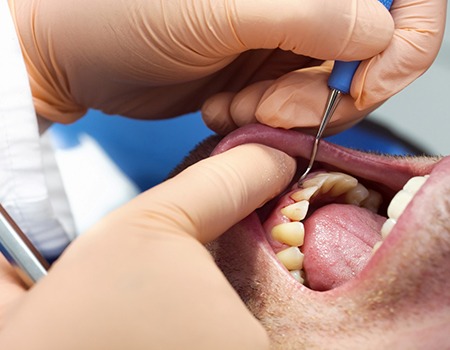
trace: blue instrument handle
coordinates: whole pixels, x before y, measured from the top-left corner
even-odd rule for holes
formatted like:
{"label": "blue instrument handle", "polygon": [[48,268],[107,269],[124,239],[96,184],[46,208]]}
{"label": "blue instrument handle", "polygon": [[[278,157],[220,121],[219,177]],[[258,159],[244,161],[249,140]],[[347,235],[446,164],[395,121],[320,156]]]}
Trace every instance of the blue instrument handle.
{"label": "blue instrument handle", "polygon": [[[328,86],[341,92],[347,94],[349,93],[353,77],[361,61],[356,61],[348,62],[336,60],[334,66],[328,81]],[[378,0],[389,10],[390,10],[393,0]]]}

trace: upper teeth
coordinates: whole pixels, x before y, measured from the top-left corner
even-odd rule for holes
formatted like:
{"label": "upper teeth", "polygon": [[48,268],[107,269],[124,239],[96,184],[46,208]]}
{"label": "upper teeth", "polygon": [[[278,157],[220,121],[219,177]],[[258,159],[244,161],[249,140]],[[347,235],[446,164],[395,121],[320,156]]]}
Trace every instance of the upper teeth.
{"label": "upper teeth", "polygon": [[[327,173],[323,172],[309,178],[303,182],[301,189],[291,194],[290,198],[295,202],[280,209],[284,217],[283,222],[272,227],[268,227],[274,240],[289,246],[288,248],[278,252],[277,257],[290,272],[292,276],[302,283],[304,282],[303,267],[303,255],[299,248],[303,245],[305,232],[302,220],[307,216],[310,199],[319,194],[325,194],[343,199],[345,203],[360,206],[368,209],[377,212],[382,202],[382,196],[377,192],[368,189],[357,181],[357,179],[347,174],[335,172]],[[381,234],[383,238],[387,236],[408,204],[427,179],[428,175],[411,178],[395,196],[388,207],[388,218],[382,227]],[[380,241],[374,248],[374,251],[381,245]]]}
{"label": "upper teeth", "polygon": [[388,216],[388,220],[384,224],[381,230],[382,235],[383,239],[386,238],[393,228],[399,218],[415,195],[427,180],[429,175],[419,176],[411,178],[404,186],[394,197],[389,205],[387,212]]}
{"label": "upper teeth", "polygon": [[369,190],[359,183],[355,186],[355,187],[349,190],[346,195],[346,202],[350,204],[359,205],[369,196]]}
{"label": "upper teeth", "polygon": [[296,201],[308,200],[319,190],[319,186],[312,185],[311,187],[303,188],[303,189],[296,192],[291,195],[291,198]]}
{"label": "upper teeth", "polygon": [[357,186],[358,182],[356,178],[353,177],[346,174],[334,172],[328,173],[320,173],[312,178],[307,180],[303,183],[303,187],[319,186],[321,193],[328,193],[332,196],[336,197],[342,194],[347,192],[351,189]]}

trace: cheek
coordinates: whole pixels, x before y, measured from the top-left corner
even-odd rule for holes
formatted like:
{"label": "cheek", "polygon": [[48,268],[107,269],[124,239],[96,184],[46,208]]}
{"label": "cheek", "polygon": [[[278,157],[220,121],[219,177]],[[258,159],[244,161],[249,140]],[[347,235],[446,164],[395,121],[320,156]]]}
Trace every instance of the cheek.
{"label": "cheek", "polygon": [[[433,223],[409,227],[394,245],[384,247],[385,255],[374,264],[374,268],[364,275],[364,279],[353,289],[349,288],[345,296],[348,301],[354,302],[353,313],[363,315],[367,319],[365,327],[375,329],[382,328],[383,332],[390,333],[393,339],[397,337],[393,332],[408,332],[412,328],[418,331],[416,335],[425,328],[444,317],[448,320],[450,316],[450,268],[448,262],[450,257],[449,230],[443,231],[443,227],[447,226],[447,220],[443,226],[438,223],[444,218],[434,212]],[[420,240],[415,235],[423,236]],[[406,239],[407,234],[410,238]]]}

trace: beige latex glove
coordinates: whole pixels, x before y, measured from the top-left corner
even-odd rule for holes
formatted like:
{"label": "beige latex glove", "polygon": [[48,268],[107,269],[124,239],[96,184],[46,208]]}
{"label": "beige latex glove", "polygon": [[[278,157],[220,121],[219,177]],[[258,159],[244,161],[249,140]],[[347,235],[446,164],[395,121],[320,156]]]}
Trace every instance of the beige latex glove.
{"label": "beige latex glove", "polygon": [[295,172],[295,160],[280,151],[261,145],[247,144],[197,163],[175,177],[144,193],[107,217],[72,243],[46,276],[29,291],[25,291],[11,268],[4,259],[0,259],[0,349],[65,349],[172,349],[268,349],[268,339],[262,326],[254,319],[201,243],[213,240],[226,230],[286,187]]}
{"label": "beige latex glove", "polygon": [[[396,26],[392,40],[384,51],[362,62],[356,72],[352,82],[350,94],[343,97],[325,133],[335,133],[352,125],[412,82],[428,69],[436,57],[441,44],[444,32],[447,0],[394,0],[390,11]],[[275,127],[289,128],[300,127],[306,128],[318,125],[322,117],[329,90],[327,83],[332,67],[332,62],[326,62],[323,66],[297,70],[280,76],[279,78],[258,82],[237,93],[229,92],[216,95],[209,99],[202,109],[205,121],[214,129],[221,133],[243,125],[257,121]],[[335,59],[322,37],[309,37],[320,45],[321,51],[319,58]],[[339,30],[339,20],[331,21],[328,16],[328,12],[324,10],[324,16],[317,19],[329,23],[333,23],[333,30],[325,32],[332,36],[334,30]],[[343,52],[348,53],[348,58],[356,59],[356,55],[347,50],[345,42],[342,47]],[[380,15],[373,13],[375,20],[384,20]],[[355,12],[351,15],[358,24],[359,18]],[[371,38],[359,38],[367,44]],[[314,53],[297,51],[305,54],[314,56]],[[340,43],[332,43],[333,48]]]}
{"label": "beige latex glove", "polygon": [[[263,87],[271,91],[256,112],[258,119],[264,123],[281,125],[285,127],[316,124],[325,100],[325,73],[319,68],[303,72],[296,69],[321,64],[322,60],[337,59],[349,60],[370,58],[389,46],[394,28],[392,18],[383,6],[376,0],[230,0],[120,1],[90,0],[9,0],[20,38],[29,74],[36,107],[39,114],[53,120],[69,122],[83,115],[87,108],[96,108],[110,114],[118,114],[138,118],[164,118],[198,110],[209,97],[220,92],[237,92],[250,85],[253,93],[249,95],[248,104],[241,97],[237,107],[233,107],[232,119],[227,119],[227,107],[219,101],[220,112],[210,102],[204,110],[206,122],[214,129],[227,131],[248,121],[246,111],[254,112]],[[406,52],[390,54],[388,61],[402,67],[402,73],[388,84],[403,83],[406,77],[432,62],[438,45],[438,35],[423,34],[425,44],[418,40],[415,31],[410,37],[415,50],[405,45]],[[414,1],[409,9],[399,11],[406,17],[407,28],[442,30],[443,0]],[[385,93],[373,92],[380,83],[371,79],[380,69],[372,70],[373,74],[364,79],[364,67],[359,73],[353,93],[361,108],[368,108],[393,94],[391,84]],[[345,117],[352,119],[354,110],[347,100]],[[294,76],[299,76],[292,88],[283,87]],[[405,58],[413,57],[414,64],[406,67],[402,63]],[[426,54],[417,55],[418,48],[427,50]],[[294,96],[290,104],[287,92]],[[400,5],[409,1],[397,0]],[[252,83],[263,81],[255,87]],[[287,108],[296,113],[286,113]],[[276,124],[271,118],[280,119]],[[303,103],[312,97],[311,103]],[[277,83],[272,80],[282,77]],[[362,81],[368,82],[361,88]]]}

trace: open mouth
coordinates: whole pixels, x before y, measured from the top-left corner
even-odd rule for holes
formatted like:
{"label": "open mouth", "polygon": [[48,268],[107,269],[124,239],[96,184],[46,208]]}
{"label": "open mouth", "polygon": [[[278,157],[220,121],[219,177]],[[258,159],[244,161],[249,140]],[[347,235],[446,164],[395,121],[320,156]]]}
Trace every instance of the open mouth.
{"label": "open mouth", "polygon": [[306,167],[312,141],[312,137],[295,132],[271,128],[260,125],[253,125],[242,128],[226,137],[216,148],[213,155],[243,143],[259,143],[279,149],[296,158],[298,163],[298,174],[288,188],[276,198],[257,211],[260,228],[251,230],[262,237],[263,245],[271,247],[267,252],[278,262],[278,266],[293,281],[314,291],[326,291],[334,289],[358,278],[361,273],[393,250],[406,232],[405,227],[418,223],[423,224],[423,217],[416,214],[427,200],[421,199],[426,196],[427,188],[437,187],[432,182],[442,180],[443,173],[434,177],[435,169],[448,167],[448,163],[437,168],[437,159],[423,158],[408,159],[375,155],[351,150],[325,142],[321,143],[315,167],[301,185],[297,184],[297,179]]}

